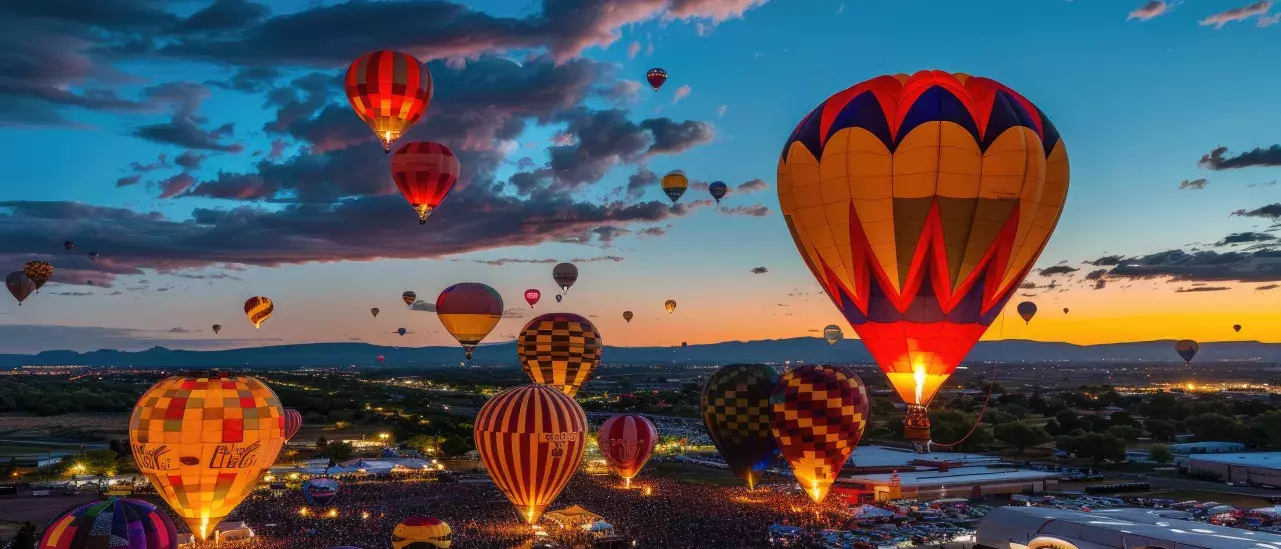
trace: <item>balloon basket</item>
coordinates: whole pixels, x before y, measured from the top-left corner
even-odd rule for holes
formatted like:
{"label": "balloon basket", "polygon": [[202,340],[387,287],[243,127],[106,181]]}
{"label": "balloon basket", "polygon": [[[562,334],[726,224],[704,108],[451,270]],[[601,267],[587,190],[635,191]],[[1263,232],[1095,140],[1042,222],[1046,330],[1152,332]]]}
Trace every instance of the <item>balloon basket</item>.
{"label": "balloon basket", "polygon": [[907,440],[912,442],[921,452],[928,453],[928,443],[931,437],[930,434],[931,427],[927,411],[925,407],[920,405],[909,404],[907,414],[904,421],[905,427],[904,433]]}

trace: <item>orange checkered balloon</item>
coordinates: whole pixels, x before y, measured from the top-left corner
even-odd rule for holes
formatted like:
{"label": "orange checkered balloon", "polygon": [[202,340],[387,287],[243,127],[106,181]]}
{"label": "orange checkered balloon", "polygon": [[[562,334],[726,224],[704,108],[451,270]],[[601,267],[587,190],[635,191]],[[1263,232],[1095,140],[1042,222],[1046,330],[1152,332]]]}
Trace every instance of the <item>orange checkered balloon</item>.
{"label": "orange checkered balloon", "polygon": [[867,423],[870,402],[866,387],[853,372],[842,366],[802,366],[782,374],[770,397],[771,413],[771,429],[783,456],[787,459],[799,484],[816,503],[822,502],[847,459],[859,442]]}
{"label": "orange checkered balloon", "polygon": [[276,394],[260,380],[252,377],[232,377],[224,373],[194,374],[170,377],[155,384],[140,398],[131,415],[129,433],[132,450],[137,467],[150,481],[160,495],[189,526],[194,536],[202,539],[250,493],[265,470],[272,466],[285,440],[284,410]]}

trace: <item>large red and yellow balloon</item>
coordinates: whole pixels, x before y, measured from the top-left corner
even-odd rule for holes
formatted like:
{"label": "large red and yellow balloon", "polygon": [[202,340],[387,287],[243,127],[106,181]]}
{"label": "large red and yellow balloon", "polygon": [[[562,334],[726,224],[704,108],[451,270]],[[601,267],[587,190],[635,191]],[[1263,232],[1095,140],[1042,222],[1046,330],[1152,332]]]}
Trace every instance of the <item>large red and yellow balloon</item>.
{"label": "large red and yellow balloon", "polygon": [[598,445],[602,454],[610,465],[625,481],[626,486],[630,486],[630,480],[638,474],[650,457],[658,439],[657,429],[649,420],[639,414],[620,414],[609,417],[601,426],[598,433]]}
{"label": "large red and yellow balloon", "polygon": [[248,299],[244,305],[244,312],[251,323],[258,329],[274,313],[274,304],[271,299],[263,296],[256,296]]}
{"label": "large red and yellow balloon", "polygon": [[392,549],[424,549],[428,548],[449,549],[452,545],[452,530],[448,524],[435,517],[424,517],[419,516],[407,518],[395,527],[392,534]]}
{"label": "large red and yellow balloon", "polygon": [[470,360],[474,349],[493,329],[502,318],[503,304],[501,297],[493,288],[481,283],[460,283],[451,286],[442,291],[436,302],[436,311],[439,319],[448,332],[456,338],[465,350],[466,359]]}
{"label": "large red and yellow balloon", "polygon": [[422,118],[430,103],[434,89],[431,75],[426,66],[412,55],[392,50],[379,50],[362,55],[349,66],[344,81],[345,91],[350,104],[355,112],[373,131],[383,145],[385,151],[390,152],[391,144],[398,139]]}
{"label": "large red and yellow balloon", "polygon": [[488,400],[478,413],[475,423],[474,436],[475,445],[492,480],[513,504],[526,522],[533,524],[561,492],[581,463],[585,449],[587,421],[584,411],[573,399],[549,385],[532,384],[505,390]]}
{"label": "large red and yellow balloon", "polygon": [[194,536],[202,540],[253,490],[265,470],[272,466],[285,440],[284,410],[274,392],[254,377],[232,377],[224,373],[175,375],[155,383],[139,400],[132,413],[129,430],[132,452],[139,471],[146,476],[157,492],[189,526]]}
{"label": "large red and yellow balloon", "polygon": [[807,365],[790,370],[781,376],[770,397],[771,415],[771,429],[782,455],[788,461],[799,484],[817,504],[823,501],[845,462],[858,444],[867,424],[870,402],[866,388],[854,373],[842,366],[817,366]]}
{"label": "large red and yellow balloon", "polygon": [[929,425],[925,407],[1001,311],[1035,263],[1059,220],[1068,190],[1069,173],[1067,152],[1057,130],[1036,106],[1016,92],[992,79],[924,70],[912,75],[881,76],[851,87],[827,99],[803,119],[784,145],[778,168],[778,192],[783,216],[805,263],[856,332],[909,407],[907,436],[912,440],[929,440]]}

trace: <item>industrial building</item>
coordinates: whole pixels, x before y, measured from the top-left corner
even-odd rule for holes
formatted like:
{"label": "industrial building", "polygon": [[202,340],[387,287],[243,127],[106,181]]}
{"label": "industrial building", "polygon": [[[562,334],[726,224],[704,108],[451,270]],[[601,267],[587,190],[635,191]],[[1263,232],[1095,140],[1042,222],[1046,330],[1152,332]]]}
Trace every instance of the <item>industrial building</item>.
{"label": "industrial building", "polygon": [[1239,452],[1246,449],[1245,444],[1237,442],[1206,441],[1204,442],[1197,442],[1173,444],[1169,446],[1170,450],[1173,455],[1186,455],[1212,453],[1222,453]]}
{"label": "industrial building", "polygon": [[832,487],[833,493],[851,503],[864,503],[897,499],[931,500],[958,497],[978,497],[997,494],[1036,493],[1057,489],[1059,473],[1022,469],[1000,463],[1000,458],[986,455],[947,452],[915,453],[910,450],[878,446],[861,446],[855,450]]}
{"label": "industrial building", "polygon": [[1188,468],[1213,471],[1219,473],[1224,481],[1281,487],[1281,452],[1250,452],[1248,453],[1201,454],[1188,456]]}
{"label": "industrial building", "polygon": [[1227,527],[1181,519],[1182,513],[1175,511],[1158,511],[1143,509],[1110,509],[1087,512],[1041,507],[1010,507],[998,507],[984,517],[977,530],[975,549],[1274,549],[1281,548],[1281,535]]}

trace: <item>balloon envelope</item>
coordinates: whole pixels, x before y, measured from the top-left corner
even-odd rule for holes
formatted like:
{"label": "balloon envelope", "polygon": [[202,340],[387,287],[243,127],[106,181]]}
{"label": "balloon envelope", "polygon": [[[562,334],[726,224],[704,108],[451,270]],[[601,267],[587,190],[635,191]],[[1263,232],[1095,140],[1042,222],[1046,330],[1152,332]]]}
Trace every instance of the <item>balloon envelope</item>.
{"label": "balloon envelope", "polygon": [[74,242],[67,240],[69,241],[65,241],[63,245],[66,250],[70,251],[74,250],[75,246]]}
{"label": "balloon envelope", "polygon": [[416,299],[416,293],[412,291],[405,291],[402,295],[402,299],[407,306],[412,306]]}
{"label": "balloon envelope", "polygon": [[677,302],[674,300],[667,300],[664,304],[665,308],[669,314],[673,312],[677,306]]}
{"label": "balloon envelope", "polygon": [[860,440],[867,423],[870,401],[866,388],[853,372],[844,367],[804,365],[788,371],[781,376],[771,395],[771,429],[783,456],[788,461],[799,484],[816,503],[822,502],[846,461]]}
{"label": "balloon envelope", "polygon": [[600,333],[590,321],[576,314],[559,312],[541,315],[533,319],[524,326],[517,340],[518,356],[523,369],[533,382],[550,385],[573,397],[590,378],[600,362],[603,342]]}
{"label": "balloon envelope", "polygon": [[269,298],[261,296],[257,296],[248,299],[244,305],[244,311],[247,317],[256,329],[260,328],[261,324],[268,320],[274,311],[274,303]]}
{"label": "balloon envelope", "polygon": [[771,430],[770,395],[780,376],[773,368],[762,364],[737,364],[722,367],[709,376],[701,396],[701,409],[704,422],[711,439],[733,473],[747,483],[749,489],[753,488],[765,472],[777,449]]}
{"label": "balloon envelope", "polygon": [[221,331],[222,327],[220,324],[213,324],[212,329],[216,336],[220,331]]}
{"label": "balloon envelope", "polygon": [[529,289],[525,291],[524,296],[527,303],[533,308],[540,299],[541,297],[541,292],[536,289]]}
{"label": "balloon envelope", "polygon": [[370,309],[371,315],[376,318],[380,311],[380,309],[375,307]]}
{"label": "balloon envelope", "polygon": [[391,172],[396,185],[412,208],[419,214],[420,224],[425,224],[427,218],[451,191],[461,172],[461,165],[458,159],[446,145],[430,142],[412,142],[401,146],[391,158]]}
{"label": "balloon envelope", "polygon": [[1185,362],[1190,364],[1191,361],[1199,351],[1199,343],[1193,340],[1181,340],[1176,342],[1175,349],[1179,356],[1185,360]]}
{"label": "balloon envelope", "polygon": [[407,329],[402,327],[395,332],[397,333],[401,336],[403,336],[407,333]]}
{"label": "balloon envelope", "polygon": [[429,548],[448,549],[452,546],[452,530],[448,524],[435,517],[420,517],[408,517],[395,527],[392,534],[392,549],[425,549]]}
{"label": "balloon envelope", "polygon": [[1029,301],[1025,301],[1018,304],[1017,311],[1021,318],[1025,320],[1025,323],[1030,323],[1030,321],[1035,315],[1037,311],[1037,306],[1033,303]]}
{"label": "balloon envelope", "polygon": [[326,505],[335,498],[338,493],[340,488],[337,480],[332,478],[313,478],[304,483],[302,487],[302,491],[305,499],[309,504],[322,506]]}
{"label": "balloon envelope", "polygon": [[292,439],[301,427],[303,424],[303,418],[300,412],[294,409],[290,408],[285,410],[285,436],[286,440]]}
{"label": "balloon envelope", "polygon": [[113,498],[105,501],[98,501],[82,504],[64,513],[49,524],[36,547],[40,549],[83,549],[117,547],[127,549],[177,549],[177,533],[174,524],[163,510],[148,502],[140,500]]}
{"label": "balloon envelope", "polygon": [[446,329],[464,347],[467,359],[471,360],[473,349],[488,335],[501,319],[503,312],[503,303],[500,295],[492,288],[484,284],[476,283],[460,283],[447,288],[437,297],[436,310],[438,317]]}
{"label": "balloon envelope", "polygon": [[630,479],[636,476],[650,457],[658,439],[657,429],[647,418],[636,414],[621,414],[612,416],[603,423],[598,433],[598,445],[602,454],[615,472],[630,484]]}
{"label": "balloon envelope", "polygon": [[189,526],[194,536],[202,540],[252,491],[265,471],[272,466],[285,440],[284,410],[274,392],[257,378],[216,373],[173,376],[155,383],[139,400],[130,417],[129,434],[135,463],[157,492]]}
{"label": "balloon envelope", "polygon": [[708,188],[710,195],[714,198],[717,203],[728,193],[728,186],[723,182],[717,181],[710,184]]}
{"label": "balloon envelope", "polygon": [[578,269],[573,263],[560,263],[553,268],[553,278],[557,285],[561,288],[562,292],[567,292],[576,281],[579,275]]}
{"label": "balloon envelope", "polygon": [[646,78],[651,87],[656,91],[663,85],[667,78],[667,72],[661,68],[652,68],[647,71]]}
{"label": "balloon envelope", "polygon": [[1059,219],[1068,190],[1068,159],[1062,138],[1046,116],[1022,95],[991,79],[924,70],[913,75],[883,76],[855,85],[829,98],[803,118],[785,142],[778,165],[778,192],[784,220],[806,265],[862,340],[914,417],[924,420],[908,433],[911,439],[928,439],[928,418],[923,410],[1013,295],[1038,258]]}
{"label": "balloon envelope", "polygon": [[1238,324],[1236,325],[1234,325],[1233,328],[1235,332],[1240,332],[1242,328],[1242,326]]}
{"label": "balloon envelope", "polygon": [[829,325],[824,328],[823,332],[825,340],[832,346],[833,346],[843,338],[843,333],[841,329],[838,325]]}
{"label": "balloon envelope", "polygon": [[686,191],[688,186],[688,179],[686,175],[679,171],[673,171],[665,175],[661,180],[661,187],[663,191],[673,203],[676,203]]}
{"label": "balloon envelope", "polygon": [[23,272],[32,280],[38,291],[52,276],[54,269],[50,263],[42,261],[30,261],[24,264]]}
{"label": "balloon envelope", "polygon": [[504,390],[487,401],[476,417],[474,433],[475,445],[495,485],[504,493],[527,523],[533,524],[561,492],[581,463],[586,441],[586,417],[581,407],[569,396],[547,385],[532,384]]}
{"label": "balloon envelope", "polygon": [[21,306],[23,301],[33,293],[37,288],[34,282],[25,274],[21,271],[16,271],[9,274],[6,279],[6,286],[10,292]]}
{"label": "balloon envelope", "polygon": [[561,303],[563,301],[564,295],[562,294],[558,294],[554,297],[557,303]]}
{"label": "balloon envelope", "polygon": [[344,84],[346,95],[353,110],[373,131],[387,152],[392,144],[422,118],[430,103],[433,93],[433,80],[426,66],[413,56],[405,53],[389,50],[380,50],[364,54],[351,63],[345,75]]}
{"label": "balloon envelope", "polygon": [[623,313],[623,317],[625,321],[630,322],[634,316],[634,313],[631,311],[624,311]]}

